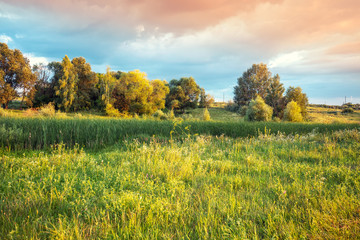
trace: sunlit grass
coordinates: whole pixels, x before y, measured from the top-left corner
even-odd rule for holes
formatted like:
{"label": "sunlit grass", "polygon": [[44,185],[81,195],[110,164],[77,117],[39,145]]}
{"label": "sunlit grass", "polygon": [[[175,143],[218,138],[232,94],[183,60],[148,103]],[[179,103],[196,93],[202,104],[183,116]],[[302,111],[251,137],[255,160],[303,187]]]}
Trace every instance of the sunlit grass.
{"label": "sunlit grass", "polygon": [[158,138],[143,137],[137,140],[128,140],[112,147],[97,151],[82,150],[78,147],[65,150],[62,144],[49,151],[2,152],[0,164],[0,234],[3,238],[38,239],[103,238],[142,239],[297,239],[357,239],[360,234],[360,161],[360,132],[356,129],[325,134],[313,133],[298,135],[274,135],[262,134],[257,137],[234,139],[226,137],[196,136],[168,142]]}
{"label": "sunlit grass", "polygon": [[341,114],[341,109],[333,109],[317,107],[308,107],[309,119],[309,120],[313,122],[330,124],[333,123],[356,123],[360,124],[360,111],[358,110],[351,114]]}

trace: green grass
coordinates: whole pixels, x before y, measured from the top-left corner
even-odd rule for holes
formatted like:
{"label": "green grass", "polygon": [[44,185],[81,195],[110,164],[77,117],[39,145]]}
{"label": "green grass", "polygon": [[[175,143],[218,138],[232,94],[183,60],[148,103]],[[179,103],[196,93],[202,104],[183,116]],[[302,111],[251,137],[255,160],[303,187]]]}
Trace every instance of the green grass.
{"label": "green grass", "polygon": [[360,134],[359,130],[345,130],[326,134],[312,133],[293,136],[262,134],[256,137],[234,139],[226,137],[199,136],[168,142],[158,138],[138,140],[129,139],[111,147],[98,151],[81,150],[77,147],[65,150],[63,144],[48,151],[28,151],[8,152],[3,149],[0,157],[0,236],[5,239],[200,239],[360,239]]}
{"label": "green grass", "polygon": [[14,150],[29,149],[43,149],[55,144],[63,143],[67,146],[73,146],[78,143],[81,147],[90,148],[99,148],[108,146],[120,142],[129,137],[136,137],[140,135],[151,136],[155,135],[165,138],[170,139],[170,132],[175,137],[191,134],[191,135],[202,134],[216,136],[242,137],[255,136],[266,131],[270,131],[275,133],[280,132],[284,133],[288,135],[305,134],[315,131],[321,133],[330,132],[338,130],[359,128],[359,124],[330,124],[296,123],[256,122],[240,122],[230,121],[226,122],[204,121],[192,121],[180,122],[149,120],[100,119],[72,118],[68,119],[46,118],[22,118],[2,117],[0,120],[0,147],[6,147]]}

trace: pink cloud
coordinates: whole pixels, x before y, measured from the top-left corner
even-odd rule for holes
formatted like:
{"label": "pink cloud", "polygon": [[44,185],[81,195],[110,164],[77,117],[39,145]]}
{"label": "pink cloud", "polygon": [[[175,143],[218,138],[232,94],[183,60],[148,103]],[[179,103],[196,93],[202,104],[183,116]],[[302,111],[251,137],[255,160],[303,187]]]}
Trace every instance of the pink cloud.
{"label": "pink cloud", "polygon": [[199,30],[218,23],[241,12],[250,11],[256,8],[259,4],[268,3],[279,3],[284,0],[255,0],[251,1],[245,0],[181,0],[104,0],[86,0],[84,1],[74,0],[3,0],[3,2],[20,7],[30,7],[35,9],[60,15],[72,18],[75,22],[80,21],[92,22],[97,21],[105,23],[115,23],[121,26],[128,25],[136,25],[141,24],[153,28],[157,27],[163,31],[176,33],[191,30]]}

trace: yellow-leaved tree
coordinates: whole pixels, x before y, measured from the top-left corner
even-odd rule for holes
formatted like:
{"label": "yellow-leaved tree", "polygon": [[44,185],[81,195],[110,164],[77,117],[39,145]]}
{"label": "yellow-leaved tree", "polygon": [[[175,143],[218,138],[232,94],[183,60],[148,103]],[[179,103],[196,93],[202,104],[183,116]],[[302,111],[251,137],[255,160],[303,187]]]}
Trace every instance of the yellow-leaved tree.
{"label": "yellow-leaved tree", "polygon": [[102,76],[101,81],[102,94],[101,97],[102,100],[105,105],[106,106],[110,104],[111,104],[112,92],[113,92],[116,80],[113,76],[111,72],[111,68],[109,67],[107,67],[106,74]]}
{"label": "yellow-leaved tree", "polygon": [[165,98],[166,96],[169,92],[169,86],[168,88],[167,83],[164,79],[163,81],[158,79],[150,81],[150,85],[152,86],[152,92],[149,97],[150,108],[150,112],[149,113],[151,114],[155,112],[159,109],[164,109],[165,107]]}
{"label": "yellow-leaved tree", "polygon": [[156,110],[164,108],[165,100],[166,95],[169,91],[165,81],[158,80],[148,81],[146,73],[142,72],[138,70],[134,70],[127,73],[122,73],[119,80],[115,84],[112,96],[114,100],[114,107],[118,109],[122,112],[127,113],[127,112],[140,115],[145,114],[153,114]]}
{"label": "yellow-leaved tree", "polygon": [[59,81],[59,85],[56,88],[56,95],[60,97],[61,101],[60,107],[64,109],[66,113],[73,109],[73,105],[77,91],[77,89],[78,77],[74,67],[67,55],[66,54],[61,63],[63,73],[62,77]]}
{"label": "yellow-leaved tree", "polygon": [[302,110],[300,106],[294,101],[292,101],[288,103],[284,112],[284,120],[292,122],[299,122],[303,121]]}

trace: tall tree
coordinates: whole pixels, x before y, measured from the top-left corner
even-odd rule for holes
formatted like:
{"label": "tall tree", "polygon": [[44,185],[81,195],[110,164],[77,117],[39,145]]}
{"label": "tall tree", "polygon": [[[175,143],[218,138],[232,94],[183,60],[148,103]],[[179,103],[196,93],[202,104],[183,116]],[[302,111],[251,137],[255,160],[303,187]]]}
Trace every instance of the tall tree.
{"label": "tall tree", "polygon": [[54,99],[52,99],[55,94],[55,92],[53,88],[55,86],[51,86],[50,81],[51,72],[48,67],[48,66],[41,63],[33,66],[33,71],[36,75],[37,79],[35,86],[35,94],[33,103],[35,107],[39,107],[43,105],[47,104],[53,100]]}
{"label": "tall tree", "polygon": [[200,96],[199,107],[202,108],[206,108],[210,107],[211,104],[215,102],[215,101],[214,97],[209,94],[206,94],[205,90],[203,89],[205,88],[201,88],[200,91]]}
{"label": "tall tree", "polygon": [[103,102],[105,106],[109,104],[112,104],[112,94],[114,87],[116,79],[114,78],[110,67],[107,67],[106,74],[102,75],[100,75],[99,79],[101,91],[101,99]]}
{"label": "tall tree", "polygon": [[[22,96],[22,103],[25,101],[30,104],[34,93],[34,87],[36,79],[36,76],[32,73],[29,61],[28,59],[24,57],[22,53],[18,49],[13,50],[9,49],[6,43],[0,43],[0,70],[2,71],[1,75],[0,82],[1,104],[4,104],[6,108],[7,108],[10,101],[14,99],[18,96]],[[16,92],[20,90],[20,94]]]}
{"label": "tall tree", "polygon": [[308,103],[308,99],[306,94],[301,91],[303,90],[299,87],[293,87],[291,86],[287,89],[285,99],[286,97],[286,104],[290,103],[292,101],[296,102],[299,107],[300,107],[301,111],[301,115],[304,117],[306,117],[307,113],[307,108],[306,110]]}
{"label": "tall tree", "polygon": [[81,57],[72,59],[72,63],[73,65],[78,77],[77,91],[75,100],[74,105],[76,109],[89,109],[93,107],[96,100],[97,95],[97,91],[95,87],[98,80],[96,73],[93,72],[90,64],[86,62],[85,58]]}
{"label": "tall tree", "polygon": [[267,104],[273,108],[273,112],[274,116],[278,117],[282,114],[281,113],[285,106],[285,100],[283,95],[285,91],[285,88],[284,88],[282,83],[280,83],[280,77],[277,73],[273,78],[271,78],[270,84],[268,89],[267,90],[267,94],[265,100],[266,104]]}
{"label": "tall tree", "polygon": [[243,73],[242,77],[238,78],[238,85],[234,87],[234,102],[241,106],[248,105],[251,100],[258,96],[265,98],[267,94],[267,89],[269,88],[271,81],[271,73],[268,69],[266,64],[261,63],[259,64],[253,64],[247,71]]}
{"label": "tall tree", "polygon": [[59,85],[56,89],[56,95],[60,96],[60,97],[62,101],[60,105],[60,107],[64,109],[67,113],[68,112],[73,109],[73,104],[76,96],[77,90],[78,77],[76,73],[76,71],[73,65],[67,55],[64,56],[62,63],[62,68],[63,72],[62,77],[59,81]]}

